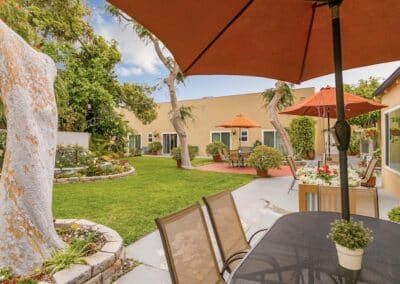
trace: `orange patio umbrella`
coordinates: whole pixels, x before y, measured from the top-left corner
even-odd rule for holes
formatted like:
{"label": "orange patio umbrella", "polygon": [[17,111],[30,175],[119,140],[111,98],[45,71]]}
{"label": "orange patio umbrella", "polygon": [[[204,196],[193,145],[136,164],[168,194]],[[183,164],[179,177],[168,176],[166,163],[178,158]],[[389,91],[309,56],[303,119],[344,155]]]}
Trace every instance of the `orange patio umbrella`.
{"label": "orange patio umbrella", "polygon": [[340,177],[342,204],[342,218],[350,220],[347,163],[347,151],[350,140],[351,129],[345,118],[342,70],[400,59],[400,38],[397,34],[400,24],[400,0],[226,0],[222,1],[206,0],[107,0],[112,4],[119,8],[132,17],[159,38],[172,53],[177,61],[184,75],[228,74],[261,76],[298,83],[316,77],[335,72],[337,119],[335,130],[339,142]]}
{"label": "orange patio umbrella", "polygon": [[239,128],[239,148],[241,144],[240,136],[241,128],[259,128],[262,126],[261,125],[250,119],[240,114],[226,121],[220,125],[217,125],[217,127],[232,128]]}

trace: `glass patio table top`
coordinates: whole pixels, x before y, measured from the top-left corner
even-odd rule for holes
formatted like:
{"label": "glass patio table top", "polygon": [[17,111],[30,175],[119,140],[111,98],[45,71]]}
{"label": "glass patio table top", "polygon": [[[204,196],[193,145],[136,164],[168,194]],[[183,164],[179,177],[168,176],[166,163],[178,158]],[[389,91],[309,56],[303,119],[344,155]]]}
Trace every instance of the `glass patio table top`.
{"label": "glass patio table top", "polygon": [[352,215],[353,219],[363,221],[364,225],[372,230],[374,239],[372,243],[365,249],[361,271],[352,271],[341,268],[338,264],[335,246],[326,236],[330,229],[330,222],[341,217],[338,213],[324,212],[304,212],[285,215],[278,220],[245,257],[230,276],[229,283],[315,283],[400,283],[400,225],[388,221],[356,215]]}

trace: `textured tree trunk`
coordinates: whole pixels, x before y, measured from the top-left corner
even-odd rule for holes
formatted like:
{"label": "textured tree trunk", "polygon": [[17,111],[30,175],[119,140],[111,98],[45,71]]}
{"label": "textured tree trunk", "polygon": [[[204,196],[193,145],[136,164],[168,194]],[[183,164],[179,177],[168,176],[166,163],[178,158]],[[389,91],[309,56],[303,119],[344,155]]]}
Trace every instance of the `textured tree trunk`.
{"label": "textured tree trunk", "polygon": [[55,232],[51,208],[52,204],[52,188],[56,146],[57,122],[57,112],[53,89],[53,85],[56,73],[55,64],[50,58],[34,50],[0,20],[0,94],[4,107],[7,120],[7,144],[0,183],[0,267],[8,267],[16,274],[28,274],[41,265],[45,259],[49,258],[52,250],[60,248],[64,245]]}
{"label": "textured tree trunk", "polygon": [[277,106],[284,95],[284,92],[282,92],[282,89],[285,83],[281,81],[277,81],[275,86],[276,90],[275,94],[268,105],[267,108],[268,113],[270,122],[276,130],[279,136],[288,155],[293,156],[294,152],[292,146],[290,142],[289,136],[288,134],[280,122],[278,116],[278,110]]}

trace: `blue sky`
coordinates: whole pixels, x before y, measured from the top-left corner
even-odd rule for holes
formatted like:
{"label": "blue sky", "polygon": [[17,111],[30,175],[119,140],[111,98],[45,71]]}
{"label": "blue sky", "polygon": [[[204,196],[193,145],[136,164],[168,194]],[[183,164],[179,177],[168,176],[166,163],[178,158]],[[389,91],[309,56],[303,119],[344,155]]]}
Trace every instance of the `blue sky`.
{"label": "blue sky", "polygon": [[[145,83],[151,85],[159,84],[160,88],[153,95],[156,102],[169,101],[167,90],[162,83],[163,79],[166,75],[166,70],[157,57],[151,46],[146,46],[126,24],[120,23],[105,13],[104,8],[106,4],[104,0],[87,0],[92,11],[92,15],[90,21],[97,33],[103,36],[108,40],[116,40],[122,55],[122,60],[116,69],[119,81],[124,82]],[[178,88],[178,97],[180,100],[198,98],[212,96],[219,96],[257,92],[273,87],[275,80],[257,77],[239,76],[217,76],[191,76],[186,79],[185,85]],[[388,77],[394,70],[400,66],[400,61],[376,65],[344,71],[344,82],[350,84],[354,84],[360,79],[366,79],[371,76],[382,78]],[[314,87],[318,90],[327,85],[334,86],[334,76],[332,74],[304,82],[296,87]]]}

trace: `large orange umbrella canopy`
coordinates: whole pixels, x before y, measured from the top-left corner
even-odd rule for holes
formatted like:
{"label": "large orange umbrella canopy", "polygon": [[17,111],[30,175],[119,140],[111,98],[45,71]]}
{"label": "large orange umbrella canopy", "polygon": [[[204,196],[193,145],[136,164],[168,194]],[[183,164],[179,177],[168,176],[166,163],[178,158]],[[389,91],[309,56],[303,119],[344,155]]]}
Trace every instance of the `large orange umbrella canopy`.
{"label": "large orange umbrella canopy", "polygon": [[[321,89],[319,92],[307,98],[295,105],[289,107],[280,112],[280,114],[284,114],[301,115],[323,117],[337,118],[336,109],[336,92],[335,88],[327,87]],[[344,93],[345,113],[346,120],[361,114],[387,107],[387,106],[380,103],[347,93]]]}
{"label": "large orange umbrella canopy", "polygon": [[252,120],[242,115],[238,115],[226,121],[220,125],[218,125],[218,127],[231,128],[259,128],[262,126]]}
{"label": "large orange umbrella canopy", "polygon": [[[118,7],[156,35],[166,46],[171,51],[185,75],[206,74],[228,74],[262,76],[296,83],[333,72],[333,56],[331,19],[331,12],[327,6],[312,8],[314,1],[304,0],[167,0],[107,0],[112,4]],[[400,25],[400,0],[344,0],[341,6],[341,25],[343,69],[346,69],[396,60],[400,59],[400,37],[398,33]]]}

